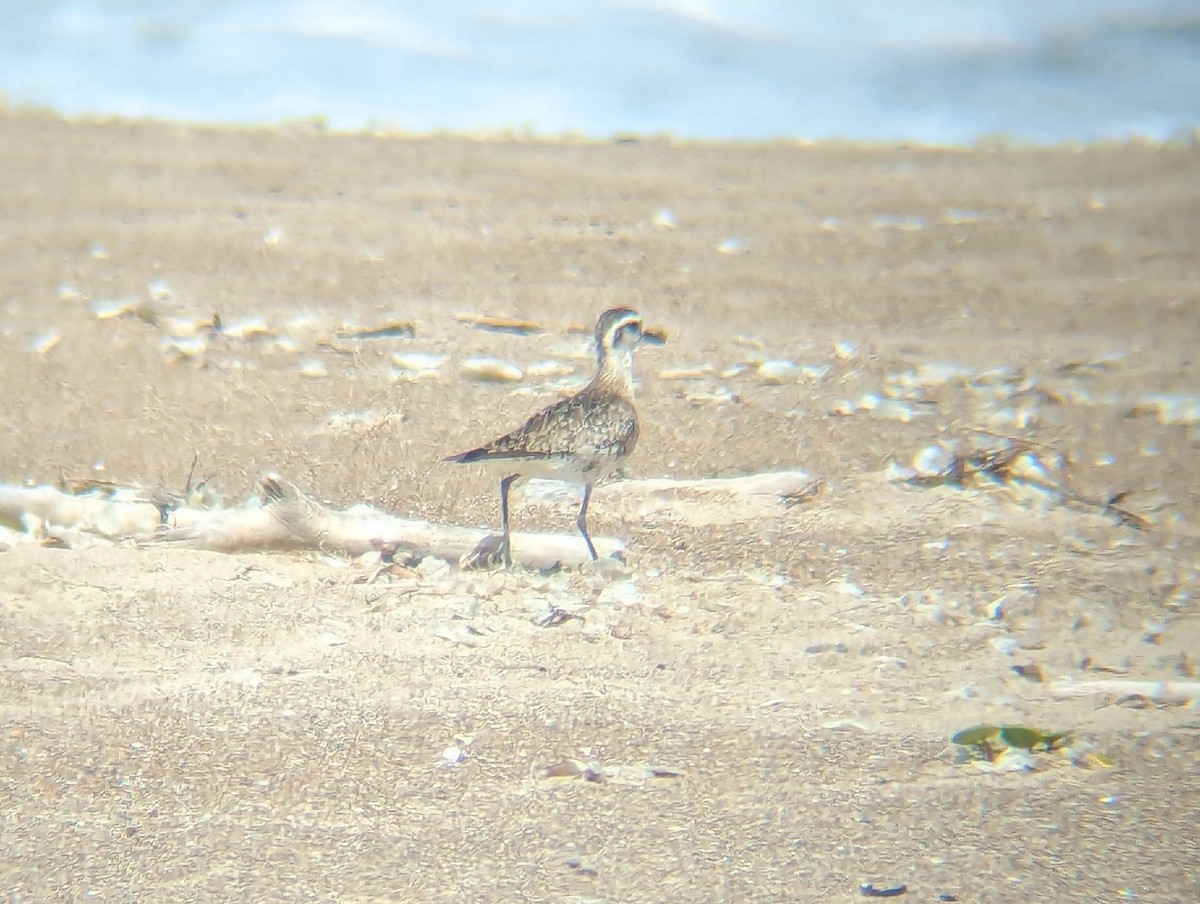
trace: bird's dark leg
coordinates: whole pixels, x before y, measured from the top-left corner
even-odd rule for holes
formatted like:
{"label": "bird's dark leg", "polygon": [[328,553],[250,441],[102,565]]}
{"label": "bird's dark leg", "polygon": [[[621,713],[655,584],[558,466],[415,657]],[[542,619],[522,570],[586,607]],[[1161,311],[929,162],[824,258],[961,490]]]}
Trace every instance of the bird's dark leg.
{"label": "bird's dark leg", "polygon": [[583,497],[576,523],[578,528],[584,539],[592,559],[594,561],[598,560],[598,556],[587,529],[586,522],[586,516],[591,494],[592,488],[591,484],[585,484]]}
{"label": "bird's dark leg", "polygon": [[519,475],[511,475],[501,479],[501,507],[503,534],[501,550],[503,561],[506,567],[512,567],[510,545],[509,506],[509,491],[513,483],[518,479]]}

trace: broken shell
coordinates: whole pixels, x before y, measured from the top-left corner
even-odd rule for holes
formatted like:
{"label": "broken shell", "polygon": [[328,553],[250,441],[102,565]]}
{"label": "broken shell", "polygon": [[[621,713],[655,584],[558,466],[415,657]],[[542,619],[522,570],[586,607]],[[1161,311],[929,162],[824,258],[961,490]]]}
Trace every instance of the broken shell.
{"label": "broken shell", "polygon": [[87,300],[87,296],[84,292],[66,283],[61,283],[58,289],[58,296],[61,301],[68,302],[78,302]]}
{"label": "broken shell", "polygon": [[759,364],[756,372],[760,381],[769,385],[781,385],[785,383],[794,383],[799,373],[799,367],[793,362],[781,359],[765,360]]}
{"label": "broken shell", "polygon": [[91,303],[91,311],[97,319],[103,320],[112,319],[136,312],[140,304],[134,299],[97,299]]}
{"label": "broken shell", "polygon": [[162,302],[170,300],[175,297],[174,291],[167,280],[163,279],[156,279],[147,284],[147,293],[153,301]]}
{"label": "broken shell", "polygon": [[400,371],[413,373],[430,372],[438,370],[446,360],[447,355],[424,352],[399,352],[392,355],[391,361]]}
{"label": "broken shell", "polygon": [[883,399],[878,401],[872,407],[865,410],[872,410],[876,417],[906,423],[918,417],[931,413],[923,409],[915,408],[910,404],[902,400],[890,399]]}
{"label": "broken shell", "polygon": [[53,329],[29,341],[26,346],[28,350],[35,353],[44,355],[53,349],[61,340],[61,335],[57,330]]}
{"label": "broken shell", "polygon": [[464,360],[460,366],[460,374],[468,379],[487,382],[517,382],[523,378],[523,372],[515,364],[491,357],[475,357]]}
{"label": "broken shell", "polygon": [[208,349],[208,339],[202,336],[195,337],[165,337],[159,345],[160,350],[169,362],[174,363],[191,359],[200,359]]}
{"label": "broken shell", "polygon": [[847,340],[840,340],[835,343],[834,349],[836,357],[843,360],[851,359],[858,355],[860,348],[859,344],[855,342]]}
{"label": "broken shell", "polygon": [[821,364],[819,365],[801,365],[799,368],[800,375],[810,380],[821,380],[832,370],[832,366],[828,364]]}
{"label": "broken shell", "polygon": [[958,463],[958,457],[955,451],[939,443],[935,443],[924,447],[915,454],[913,460],[913,469],[919,477],[943,477],[949,475]]}
{"label": "broken shell", "polygon": [[262,317],[252,317],[230,323],[226,323],[221,326],[220,331],[225,336],[238,339],[250,339],[263,336],[273,336],[276,332],[270,328]]}
{"label": "broken shell", "polygon": [[1037,484],[1049,486],[1055,486],[1058,482],[1053,469],[1040,459],[1035,453],[1027,450],[1018,455],[1008,467],[1008,474],[1011,478]]}

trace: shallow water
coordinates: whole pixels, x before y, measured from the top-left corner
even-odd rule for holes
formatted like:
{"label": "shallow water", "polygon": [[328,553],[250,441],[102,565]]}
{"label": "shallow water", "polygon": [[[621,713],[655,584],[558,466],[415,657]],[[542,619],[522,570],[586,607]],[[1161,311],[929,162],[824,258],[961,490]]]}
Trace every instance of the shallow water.
{"label": "shallow water", "polygon": [[67,114],[102,113],[236,123],[322,117],[333,128],[473,131],[514,129],[542,135],[670,132],[680,137],[718,139],[789,137],[966,143],[993,132],[1039,143],[1144,135],[1160,139],[1200,123],[1200,10],[1189,0],[1071,2],[920,0],[909,4],[717,0],[601,0],[579,5],[517,0],[500,5],[478,0],[428,4],[355,1],[333,5],[302,0],[215,0],[166,4],[131,0],[6,4],[0,40],[0,91],[11,103],[48,105]]}

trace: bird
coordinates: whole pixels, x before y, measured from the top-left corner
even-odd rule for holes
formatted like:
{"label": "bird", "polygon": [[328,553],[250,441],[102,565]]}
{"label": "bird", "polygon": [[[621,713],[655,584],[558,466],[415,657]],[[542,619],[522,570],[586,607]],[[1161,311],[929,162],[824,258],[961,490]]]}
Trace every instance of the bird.
{"label": "bird", "polygon": [[500,551],[505,566],[512,568],[508,493],[517,482],[531,478],[552,479],[583,486],[583,497],[575,522],[593,562],[599,558],[588,531],[586,519],[593,486],[632,454],[639,436],[638,416],[634,405],[633,352],[640,344],[664,344],[666,337],[661,331],[645,330],[639,312],[622,306],[602,312],[595,327],[596,374],[582,390],[551,405],[531,416],[522,426],[482,446],[443,459],[448,462],[494,465],[504,470],[500,483],[502,535]]}

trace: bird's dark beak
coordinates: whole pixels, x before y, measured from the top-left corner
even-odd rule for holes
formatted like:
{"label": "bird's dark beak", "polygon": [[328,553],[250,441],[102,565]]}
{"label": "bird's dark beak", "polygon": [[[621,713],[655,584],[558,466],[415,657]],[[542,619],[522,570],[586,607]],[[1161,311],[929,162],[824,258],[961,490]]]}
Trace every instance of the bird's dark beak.
{"label": "bird's dark beak", "polygon": [[667,342],[667,334],[664,330],[654,329],[648,329],[643,331],[642,338],[642,343],[661,346]]}

